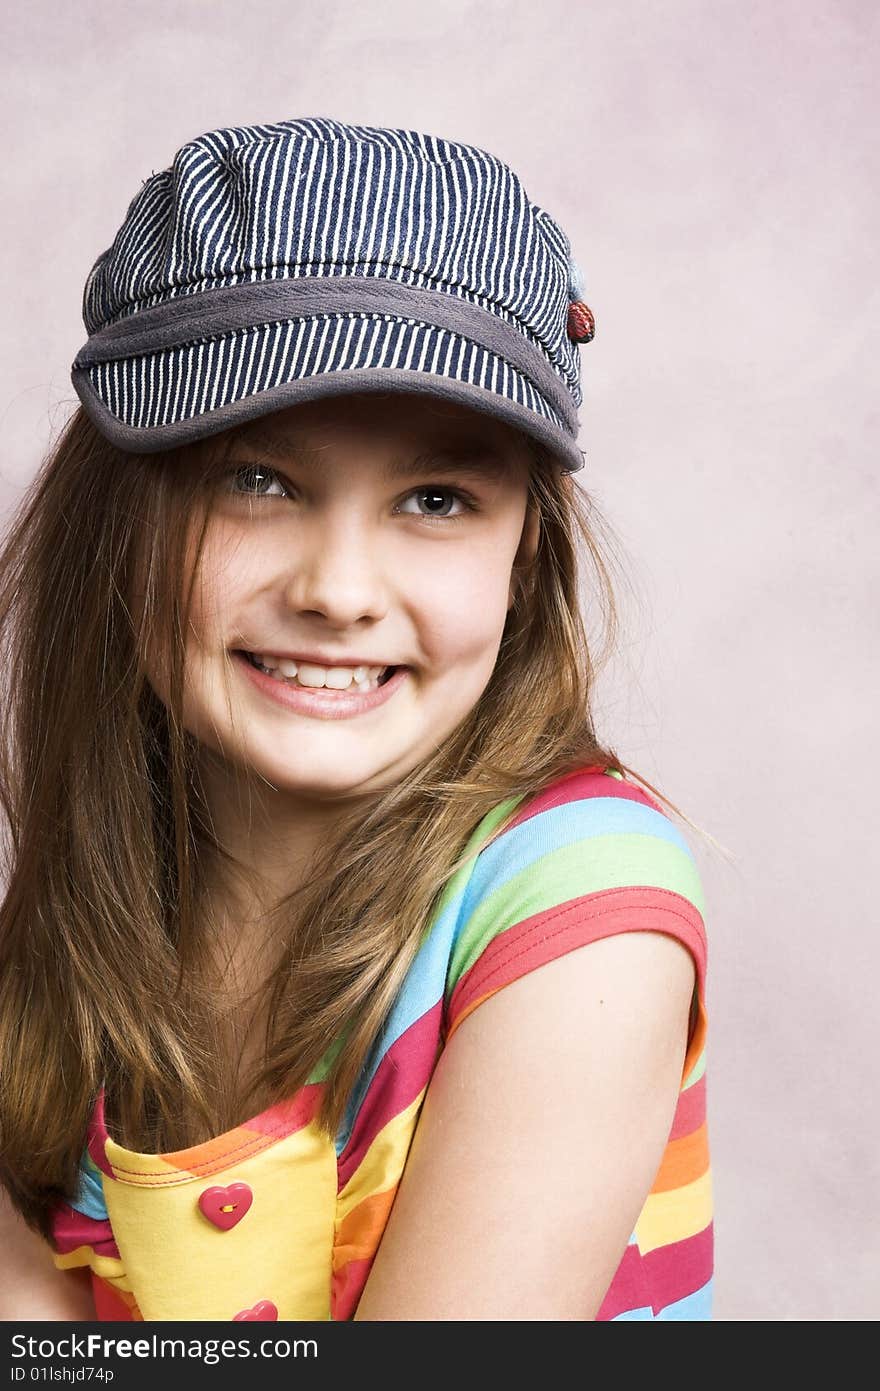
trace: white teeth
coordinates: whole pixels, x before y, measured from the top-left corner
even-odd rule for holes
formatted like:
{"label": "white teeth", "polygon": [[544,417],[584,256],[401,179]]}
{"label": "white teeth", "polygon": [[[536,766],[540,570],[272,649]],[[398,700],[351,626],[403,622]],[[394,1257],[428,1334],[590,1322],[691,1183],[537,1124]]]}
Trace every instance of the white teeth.
{"label": "white teeth", "polygon": [[285,679],[306,687],[345,690],[353,685],[363,691],[375,689],[381,674],[387,669],[383,666],[329,667],[307,663],[298,663],[289,659],[275,657],[270,654],[251,654],[254,661],[278,679]]}
{"label": "white teeth", "polygon": [[[303,663],[295,671],[300,683],[312,687],[321,687],[325,685],[325,679],[330,669],[320,666]],[[282,672],[286,664],[290,663],[281,663]]]}
{"label": "white teeth", "polygon": [[350,669],[346,668],[329,668],[326,672],[323,683],[325,687],[338,690],[344,690],[352,684],[353,677]]}

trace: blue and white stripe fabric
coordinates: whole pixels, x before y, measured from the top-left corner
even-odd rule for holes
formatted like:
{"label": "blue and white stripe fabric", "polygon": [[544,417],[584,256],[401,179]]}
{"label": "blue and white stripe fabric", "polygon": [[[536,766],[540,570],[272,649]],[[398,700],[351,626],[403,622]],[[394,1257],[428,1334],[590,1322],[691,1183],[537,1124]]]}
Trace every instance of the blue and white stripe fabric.
{"label": "blue and white stripe fabric", "polygon": [[566,472],[583,467],[583,456],[576,444],[581,393],[579,347],[569,334],[568,311],[583,282],[565,235],[549,214],[530,200],[515,172],[481,149],[410,131],[349,125],[324,117],[213,130],[180,147],[170,167],[148,178],[134,197],[111,247],[98,258],[86,280],[82,315],[89,337],[73,364],[72,380],[84,407],[102,432],[121,448],[144,453],[172,447],[301,400],[350,390],[428,391],[491,413],[527,432],[555,453]]}

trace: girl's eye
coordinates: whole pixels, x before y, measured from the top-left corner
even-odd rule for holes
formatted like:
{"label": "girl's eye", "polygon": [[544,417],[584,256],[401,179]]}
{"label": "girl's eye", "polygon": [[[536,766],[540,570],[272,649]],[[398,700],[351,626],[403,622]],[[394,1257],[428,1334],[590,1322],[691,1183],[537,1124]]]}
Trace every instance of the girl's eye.
{"label": "girl's eye", "polygon": [[[277,473],[272,469],[261,464],[241,465],[229,472],[230,490],[235,494],[252,497],[275,496],[288,496],[287,491],[284,485],[279,481]],[[240,488],[232,486],[232,480],[243,483]],[[270,493],[267,489],[273,486],[281,492]]]}
{"label": "girl's eye", "polygon": [[[401,505],[397,510],[409,515],[417,515],[425,519],[454,520],[468,511],[475,511],[475,504],[460,490],[442,486],[426,486],[413,490],[405,500],[406,504],[415,499],[417,506],[415,513],[409,507]],[[229,492],[236,496],[251,498],[288,497],[294,496],[289,486],[274,469],[262,464],[256,463],[237,466],[228,472]]]}
{"label": "girl's eye", "polygon": [[[430,486],[414,490],[405,501],[415,499],[419,504],[424,503],[425,511],[419,509],[416,514],[422,517],[444,519],[450,517],[454,518],[473,508],[473,504],[458,490],[446,487]],[[452,512],[449,505],[459,503],[459,511]]]}

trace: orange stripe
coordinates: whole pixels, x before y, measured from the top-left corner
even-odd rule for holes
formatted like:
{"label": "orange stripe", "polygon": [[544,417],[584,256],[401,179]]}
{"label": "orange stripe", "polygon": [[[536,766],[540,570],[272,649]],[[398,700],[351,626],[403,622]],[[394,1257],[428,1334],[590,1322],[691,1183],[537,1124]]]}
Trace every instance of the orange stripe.
{"label": "orange stripe", "polygon": [[292,1097],[275,1104],[251,1120],[217,1137],[184,1149],[159,1155],[162,1166],[160,1170],[145,1170],[144,1174],[164,1175],[174,1170],[205,1177],[230,1163],[249,1157],[308,1125],[316,1113],[323,1094],[323,1084],[307,1084]]}
{"label": "orange stripe", "polygon": [[372,1258],[376,1251],[388,1220],[397,1189],[396,1185],[387,1191],[371,1195],[360,1202],[346,1217],[338,1227],[333,1254],[333,1270],[339,1270],[352,1260]]}
{"label": "orange stripe", "polygon": [[[239,1126],[219,1136],[200,1143],[192,1147],[172,1152],[161,1156],[167,1174],[173,1178],[175,1170],[204,1177],[205,1168],[211,1173],[214,1168],[222,1167],[230,1154],[236,1154],[252,1145],[258,1145],[259,1141],[251,1130],[244,1126]],[[151,1174],[158,1172],[150,1169]]]}
{"label": "orange stripe", "polygon": [[698,1005],[693,1034],[687,1047],[682,1074],[682,1086],[686,1084],[689,1076],[700,1059],[704,1049],[707,1033],[707,1013],[703,999],[698,999]]}
{"label": "orange stripe", "polygon": [[664,1192],[686,1186],[704,1175],[709,1167],[708,1130],[705,1121],[696,1131],[668,1143],[655,1181],[650,1193]]}
{"label": "orange stripe", "polygon": [[491,988],[469,1002],[467,1006],[462,1009],[455,1019],[446,1036],[447,1043],[461,1024],[481,1003],[489,998],[504,986],[499,985]]}

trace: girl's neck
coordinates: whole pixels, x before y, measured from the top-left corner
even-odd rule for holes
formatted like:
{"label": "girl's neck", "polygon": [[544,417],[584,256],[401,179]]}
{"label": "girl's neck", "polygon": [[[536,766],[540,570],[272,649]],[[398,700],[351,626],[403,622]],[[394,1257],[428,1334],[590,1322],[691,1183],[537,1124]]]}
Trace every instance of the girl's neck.
{"label": "girl's neck", "polygon": [[210,854],[203,882],[209,884],[211,900],[219,908],[225,903],[229,917],[238,922],[259,920],[282,899],[306,886],[318,860],[338,832],[341,823],[370,799],[366,798],[333,801],[303,798],[261,784],[257,787],[234,779],[227,764],[205,759],[200,770],[200,796],[211,835],[221,847],[224,855]]}

